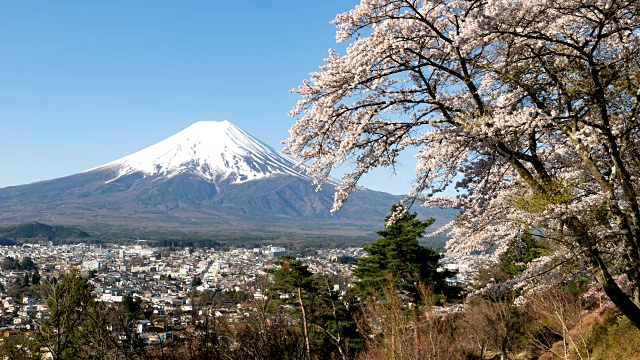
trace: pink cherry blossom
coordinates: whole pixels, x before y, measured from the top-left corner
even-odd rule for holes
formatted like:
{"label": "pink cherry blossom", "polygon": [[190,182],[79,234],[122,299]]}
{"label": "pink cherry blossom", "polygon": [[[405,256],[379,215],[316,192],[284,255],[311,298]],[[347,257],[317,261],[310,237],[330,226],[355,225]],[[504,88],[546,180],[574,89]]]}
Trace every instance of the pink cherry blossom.
{"label": "pink cherry blossom", "polygon": [[[296,118],[285,148],[319,184],[329,180],[333,169],[342,166],[350,167],[337,189],[333,210],[337,212],[364,174],[376,167],[394,167],[402,150],[417,147],[414,183],[407,202],[417,199],[424,205],[457,208],[462,212],[450,229],[449,255],[460,256],[481,250],[494,257],[505,251],[510,241],[526,232],[540,234],[552,244],[544,261],[534,262],[524,276],[529,279],[541,276],[567,256],[589,268],[610,298],[636,325],[640,326],[640,210],[638,199],[640,172],[639,105],[640,95],[640,2],[625,0],[451,0],[429,1],[407,0],[364,0],[352,10],[335,17],[336,40],[349,44],[344,55],[331,50],[322,67],[293,92],[302,96],[290,114]],[[612,277],[624,273],[631,283],[628,291],[621,289]]]}

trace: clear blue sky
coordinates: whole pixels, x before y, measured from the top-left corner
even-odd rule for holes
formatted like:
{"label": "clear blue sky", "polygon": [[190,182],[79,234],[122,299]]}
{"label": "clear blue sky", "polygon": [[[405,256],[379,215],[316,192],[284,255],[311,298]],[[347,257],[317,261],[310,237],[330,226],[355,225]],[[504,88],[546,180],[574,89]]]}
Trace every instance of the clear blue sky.
{"label": "clear blue sky", "polygon": [[[228,120],[280,151],[294,119],[286,116],[299,97],[288,92],[319,67],[329,48],[342,48],[335,44],[334,27],[330,22],[336,14],[350,9],[358,2],[354,0],[202,1],[6,1],[0,4],[0,162],[0,187],[23,184],[68,175],[101,165],[144,148],[169,136],[199,120]],[[408,156],[397,177],[386,170],[376,172],[365,179],[362,185],[391,193],[407,193],[412,177],[412,158]]]}

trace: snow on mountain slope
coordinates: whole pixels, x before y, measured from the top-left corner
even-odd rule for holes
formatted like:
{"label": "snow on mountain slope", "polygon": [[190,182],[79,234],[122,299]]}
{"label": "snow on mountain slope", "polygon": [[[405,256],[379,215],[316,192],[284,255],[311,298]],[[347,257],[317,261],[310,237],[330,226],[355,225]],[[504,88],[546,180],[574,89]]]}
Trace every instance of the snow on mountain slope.
{"label": "snow on mountain slope", "polygon": [[234,184],[267,177],[276,174],[287,174],[309,179],[309,177],[296,170],[293,161],[281,155],[271,148],[226,120],[221,122],[211,121],[203,121],[197,122],[176,134],[160,142],[135,153],[89,171],[108,168],[116,169],[118,176],[106,182],[111,182],[129,174],[142,173],[146,176],[159,176],[168,178],[187,172],[195,174],[210,182],[228,179]]}

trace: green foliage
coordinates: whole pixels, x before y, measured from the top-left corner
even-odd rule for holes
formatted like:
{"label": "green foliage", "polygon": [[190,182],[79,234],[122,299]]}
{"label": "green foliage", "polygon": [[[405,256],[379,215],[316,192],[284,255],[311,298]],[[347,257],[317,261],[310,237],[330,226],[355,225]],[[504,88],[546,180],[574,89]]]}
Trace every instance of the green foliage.
{"label": "green foliage", "polygon": [[[435,220],[431,218],[424,221],[416,220],[417,213],[411,214],[406,212],[399,219],[376,233],[381,237],[363,250],[369,255],[359,259],[353,274],[360,279],[355,285],[356,295],[365,299],[372,291],[381,292],[381,286],[388,283],[391,278],[395,287],[401,291],[411,294],[415,301],[419,298],[418,286],[422,283],[433,286],[436,293],[449,292],[450,288],[445,285],[444,279],[452,273],[437,271],[440,255],[431,249],[421,246],[418,241],[427,227]],[[395,212],[400,210],[398,205],[394,205],[391,210],[391,214],[386,217],[387,223]]]}
{"label": "green foliage", "polygon": [[201,278],[197,276],[195,276],[192,280],[191,284],[191,288],[195,288],[202,285],[203,283]]}
{"label": "green foliage", "polygon": [[0,268],[3,270],[11,270],[18,269],[19,265],[19,262],[11,256],[7,256],[9,257],[5,257],[1,262],[0,260]]}
{"label": "green foliage", "polygon": [[18,245],[16,244],[18,243],[13,240],[7,239],[3,237],[0,237],[0,246],[11,246]]}
{"label": "green foliage", "polygon": [[279,267],[268,271],[273,277],[273,283],[268,292],[272,297],[284,297],[275,301],[279,304],[292,307],[296,310],[291,314],[299,317],[303,326],[308,327],[303,333],[309,333],[309,340],[313,348],[312,352],[325,358],[332,358],[331,354],[335,355],[340,354],[344,359],[349,354],[353,354],[362,347],[363,340],[354,321],[354,308],[349,308],[333,288],[333,284],[327,276],[315,276],[303,263],[292,256],[286,255],[279,258],[276,263]]}
{"label": "green foliage", "polygon": [[279,258],[275,263],[280,268],[270,269],[267,272],[273,275],[274,283],[270,290],[271,292],[288,293],[295,292],[299,288],[307,292],[314,293],[317,289],[312,278],[312,274],[309,270],[307,266],[293,256],[285,255]]}
{"label": "green foliage", "polygon": [[[501,255],[496,263],[479,268],[473,282],[472,281],[471,287],[476,290],[485,288],[488,284],[503,283],[523,273],[527,269],[527,264],[544,255],[549,252],[548,244],[543,238],[526,233],[521,236],[521,237],[514,239],[509,243],[506,251]],[[520,293],[520,289],[513,289],[505,291],[508,287],[496,287],[497,293],[491,293],[490,297],[505,297],[503,300],[516,296]],[[488,297],[488,292],[484,294]]]}
{"label": "green foliage", "polygon": [[28,257],[23,257],[21,261],[20,262],[19,267],[21,270],[25,270],[29,271],[31,270],[35,270],[37,267],[32,259],[33,258],[26,256]]}
{"label": "green foliage", "polygon": [[348,302],[340,296],[339,292],[333,290],[333,282],[325,275],[315,277],[318,288],[316,307],[313,312],[315,316],[312,319],[312,323],[318,328],[323,330],[315,337],[315,343],[319,345],[324,358],[331,358],[331,354],[341,353],[345,356],[351,357],[361,350],[364,346],[364,340],[354,320],[359,308],[352,306],[348,306]]}
{"label": "green foliage", "polygon": [[37,267],[33,261],[31,257],[25,257],[20,260],[14,258],[9,256],[3,259],[0,263],[0,268],[3,270],[24,270],[28,271],[35,270]]}
{"label": "green foliage", "polygon": [[499,270],[510,276],[520,275],[526,268],[526,264],[542,256],[543,250],[543,245],[540,240],[540,239],[529,234],[524,234],[521,238],[512,243],[508,251],[501,256],[499,264]]}
{"label": "green foliage", "polygon": [[73,227],[55,225],[55,226],[48,225],[36,222],[31,222],[33,223],[22,224],[10,226],[11,227],[0,228],[0,237],[13,240],[20,239],[34,239],[38,238],[50,240],[61,240],[70,238],[79,239],[83,239],[91,237],[91,235],[83,231]]}
{"label": "green foliage", "polygon": [[33,273],[31,277],[31,281],[32,285],[38,285],[40,284],[41,276],[37,269],[33,272]]}
{"label": "green foliage", "polygon": [[628,318],[619,315],[616,311],[614,315],[603,314],[603,321],[594,327],[587,341],[592,353],[590,358],[594,360],[616,360],[637,359],[638,351],[640,348],[640,331],[632,324]]}
{"label": "green foliage", "polygon": [[50,293],[46,302],[50,313],[49,317],[45,321],[41,329],[39,336],[41,347],[50,353],[54,360],[63,359],[73,359],[78,358],[85,345],[87,331],[89,330],[87,324],[87,313],[94,300],[92,294],[93,286],[84,278],[80,277],[78,271],[72,271],[64,276],[54,285],[49,289]]}
{"label": "green foliage", "polygon": [[234,288],[234,290],[223,292],[216,292],[215,297],[217,299],[219,295],[222,295],[221,298],[227,301],[231,301],[233,303],[237,305],[237,304],[248,301],[252,298],[251,294],[241,290],[237,292]]}
{"label": "green foliage", "polygon": [[36,345],[32,338],[24,333],[19,333],[15,336],[5,338],[0,349],[0,358],[4,359],[21,360],[34,359],[34,356]]}
{"label": "green foliage", "polygon": [[546,185],[546,191],[543,193],[534,193],[527,195],[512,196],[511,205],[516,209],[525,211],[531,213],[540,213],[546,210],[549,205],[568,204],[575,198],[575,184],[567,184],[557,181],[553,181]]}
{"label": "green foliage", "polygon": [[357,262],[357,258],[350,256],[348,256],[344,255],[346,256],[341,256],[337,258],[336,262],[340,263],[341,264],[352,264]]}
{"label": "green foliage", "polygon": [[123,313],[127,319],[137,319],[142,318],[142,311],[141,304],[139,299],[135,299],[129,295],[124,294],[122,298],[122,301],[119,306]]}

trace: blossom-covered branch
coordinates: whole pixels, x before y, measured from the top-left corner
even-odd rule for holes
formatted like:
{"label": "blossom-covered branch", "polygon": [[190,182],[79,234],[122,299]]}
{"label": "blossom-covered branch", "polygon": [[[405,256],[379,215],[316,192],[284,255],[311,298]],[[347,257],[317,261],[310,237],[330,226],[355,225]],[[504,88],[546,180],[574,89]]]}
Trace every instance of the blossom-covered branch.
{"label": "blossom-covered branch", "polygon": [[[609,297],[636,325],[640,326],[640,213],[638,202],[640,171],[639,106],[640,95],[640,1],[593,0],[449,0],[429,1],[407,0],[364,0],[353,10],[336,16],[337,40],[349,43],[344,56],[331,50],[324,66],[294,91],[302,97],[290,114],[297,119],[285,148],[320,183],[329,179],[332,170],[345,164],[352,166],[337,189],[333,211],[339,210],[363,174],[376,167],[393,167],[402,151],[411,146],[419,149],[416,159],[416,176],[410,196],[422,200],[424,205],[454,207],[463,210],[451,233],[450,251],[462,254],[489,248],[499,255],[513,238],[532,231],[557,239],[549,257],[574,252],[588,266]],[[627,293],[616,284],[613,276],[624,272],[632,285]],[[456,197],[447,194],[452,187],[458,190]]]}

